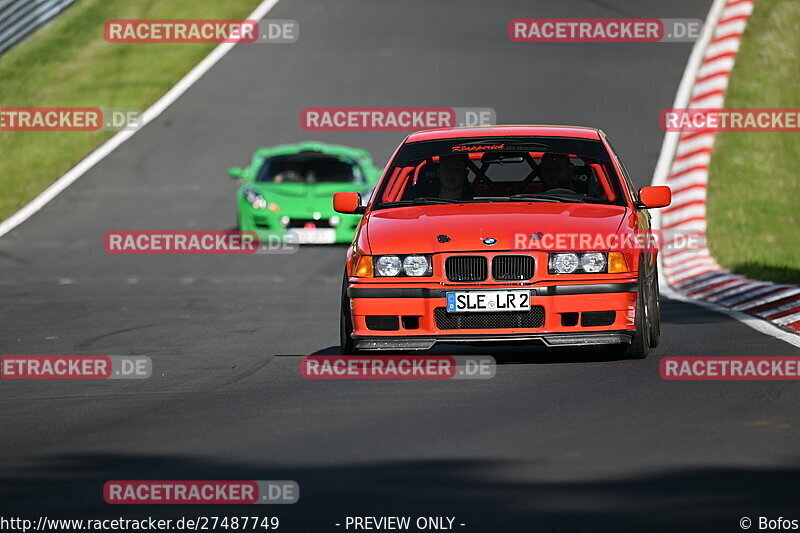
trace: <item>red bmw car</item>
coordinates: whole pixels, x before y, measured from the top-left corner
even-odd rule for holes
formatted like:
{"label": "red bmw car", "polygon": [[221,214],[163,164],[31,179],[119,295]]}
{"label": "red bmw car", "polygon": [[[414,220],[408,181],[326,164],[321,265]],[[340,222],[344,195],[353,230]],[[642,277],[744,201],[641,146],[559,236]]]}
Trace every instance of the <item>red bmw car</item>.
{"label": "red bmw car", "polygon": [[555,346],[603,345],[625,357],[642,358],[659,343],[660,331],[656,237],[652,234],[648,209],[668,206],[672,197],[668,187],[634,188],[626,170],[602,130],[580,127],[550,126],[499,126],[431,130],[410,134],[396,150],[366,207],[357,193],[336,193],[333,204],[337,212],[364,214],[348,253],[343,283],[340,324],[342,353],[356,353],[360,350],[425,350],[437,343],[527,342]]}

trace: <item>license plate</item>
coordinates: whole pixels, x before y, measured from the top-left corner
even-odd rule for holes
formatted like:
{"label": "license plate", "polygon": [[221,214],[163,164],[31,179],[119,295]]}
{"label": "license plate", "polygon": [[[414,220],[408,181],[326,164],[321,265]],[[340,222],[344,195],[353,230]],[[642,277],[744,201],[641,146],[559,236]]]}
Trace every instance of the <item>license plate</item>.
{"label": "license plate", "polygon": [[287,243],[298,244],[327,244],[335,242],[335,229],[331,228],[318,228],[314,229],[296,228],[288,229],[285,238]]}
{"label": "license plate", "polygon": [[526,290],[510,290],[506,291],[480,291],[446,292],[447,311],[452,313],[463,312],[492,312],[525,311],[530,310],[530,292]]}

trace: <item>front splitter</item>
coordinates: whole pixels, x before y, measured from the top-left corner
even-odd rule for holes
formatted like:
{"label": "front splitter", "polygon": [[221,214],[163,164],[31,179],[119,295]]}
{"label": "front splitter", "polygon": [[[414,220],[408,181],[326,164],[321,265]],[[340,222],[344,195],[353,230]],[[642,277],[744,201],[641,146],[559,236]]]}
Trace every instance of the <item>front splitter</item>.
{"label": "front splitter", "polygon": [[596,345],[629,344],[636,333],[632,329],[621,331],[576,333],[507,334],[493,335],[480,334],[476,335],[407,336],[385,337],[363,337],[353,336],[356,349],[381,351],[394,350],[427,350],[438,344],[446,344],[450,343],[467,344],[526,342],[553,347],[560,346],[589,346]]}

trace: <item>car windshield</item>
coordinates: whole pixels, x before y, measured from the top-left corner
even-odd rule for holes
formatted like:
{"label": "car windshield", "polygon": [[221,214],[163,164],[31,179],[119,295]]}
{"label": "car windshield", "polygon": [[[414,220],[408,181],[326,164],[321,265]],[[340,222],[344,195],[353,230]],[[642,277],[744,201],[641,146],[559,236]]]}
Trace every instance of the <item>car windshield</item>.
{"label": "car windshield", "polygon": [[261,167],[257,177],[257,182],[284,183],[364,183],[364,176],[359,164],[350,158],[316,153],[301,153],[289,155],[277,156],[267,159]]}
{"label": "car windshield", "polygon": [[409,143],[401,148],[375,194],[373,208],[377,209],[413,205],[471,202],[547,202],[617,204],[624,203],[619,179],[606,149],[599,140],[555,137],[492,137],[438,140]]}

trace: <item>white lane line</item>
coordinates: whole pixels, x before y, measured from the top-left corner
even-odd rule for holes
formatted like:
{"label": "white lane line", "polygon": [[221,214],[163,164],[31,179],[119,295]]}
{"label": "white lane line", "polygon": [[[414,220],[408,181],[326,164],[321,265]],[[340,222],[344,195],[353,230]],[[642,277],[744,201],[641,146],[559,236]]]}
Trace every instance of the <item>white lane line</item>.
{"label": "white lane line", "polygon": [[[60,193],[137,132],[157,117],[181,96],[225,55],[234,47],[236,43],[222,43],[216,47],[174,86],[142,114],[140,127],[135,130],[123,130],[116,134],[82,160],[22,208],[0,224],[0,238],[4,235],[21,224],[37,212]],[[246,19],[260,20],[277,4],[279,0],[264,0]]]}

